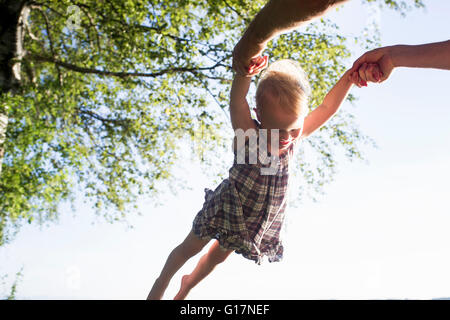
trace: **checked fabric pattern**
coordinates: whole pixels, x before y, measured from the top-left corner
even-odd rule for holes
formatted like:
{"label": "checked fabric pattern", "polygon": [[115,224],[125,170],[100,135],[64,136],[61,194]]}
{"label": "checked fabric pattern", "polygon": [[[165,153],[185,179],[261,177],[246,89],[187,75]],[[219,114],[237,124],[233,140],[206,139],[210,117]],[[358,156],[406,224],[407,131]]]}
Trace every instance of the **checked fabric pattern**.
{"label": "checked fabric pattern", "polygon": [[[218,239],[221,249],[231,249],[260,265],[265,255],[270,262],[280,261],[283,256],[283,245],[279,235],[284,219],[284,214],[287,203],[289,176],[289,162],[293,157],[295,142],[292,143],[284,154],[280,155],[277,164],[276,174],[270,175],[262,175],[260,168],[272,166],[264,157],[270,157],[270,152],[260,155],[258,151],[258,160],[256,164],[250,164],[248,160],[249,152],[256,152],[257,144],[250,143],[248,138],[244,147],[246,160],[243,164],[237,163],[235,149],[233,166],[229,169],[229,177],[225,179],[213,190],[205,188],[205,201],[202,208],[195,217],[192,225],[194,234],[203,239]],[[253,119],[259,129],[260,123]]]}

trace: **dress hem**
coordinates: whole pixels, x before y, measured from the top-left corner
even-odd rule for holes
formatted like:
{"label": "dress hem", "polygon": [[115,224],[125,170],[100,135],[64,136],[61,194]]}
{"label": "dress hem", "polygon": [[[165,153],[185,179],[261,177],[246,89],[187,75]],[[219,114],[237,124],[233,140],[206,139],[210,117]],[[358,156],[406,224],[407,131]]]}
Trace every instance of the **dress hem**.
{"label": "dress hem", "polygon": [[250,241],[244,239],[245,244],[242,243],[242,234],[233,233],[221,228],[206,226],[202,226],[200,231],[193,225],[192,232],[198,237],[203,240],[214,239],[218,240],[220,247],[225,250],[232,250],[246,258],[255,262],[256,264],[261,265],[263,261],[264,256],[267,256],[269,263],[282,261],[283,255],[283,246],[280,240],[272,249],[263,251],[258,254],[255,254],[251,252],[252,245]]}

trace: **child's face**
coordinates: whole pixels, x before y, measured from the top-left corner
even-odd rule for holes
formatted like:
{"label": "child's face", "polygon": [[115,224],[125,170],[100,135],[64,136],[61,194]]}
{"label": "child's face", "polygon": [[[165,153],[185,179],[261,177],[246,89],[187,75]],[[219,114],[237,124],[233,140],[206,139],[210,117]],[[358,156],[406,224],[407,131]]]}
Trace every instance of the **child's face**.
{"label": "child's face", "polygon": [[270,129],[279,129],[279,150],[287,149],[295,139],[299,138],[303,129],[304,118],[296,116],[295,114],[285,112],[284,109],[277,105],[274,99],[267,95],[268,102],[265,105],[269,107],[264,110],[254,109],[263,129],[268,129],[267,136],[269,144],[271,140]]}

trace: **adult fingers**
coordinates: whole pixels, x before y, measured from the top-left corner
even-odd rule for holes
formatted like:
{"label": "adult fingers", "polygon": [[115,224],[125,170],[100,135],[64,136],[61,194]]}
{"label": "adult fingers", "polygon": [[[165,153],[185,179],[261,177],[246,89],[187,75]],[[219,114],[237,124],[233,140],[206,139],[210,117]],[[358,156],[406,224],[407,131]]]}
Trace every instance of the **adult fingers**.
{"label": "adult fingers", "polygon": [[360,84],[363,86],[367,86],[366,70],[368,66],[366,63],[364,63],[359,67],[358,72],[358,74],[361,79]]}
{"label": "adult fingers", "polygon": [[350,81],[354,84],[359,87],[360,87],[362,86],[358,83],[360,83],[360,79],[358,74],[357,72],[354,72],[350,73]]}
{"label": "adult fingers", "polygon": [[261,69],[261,70],[266,68],[268,65],[268,58],[270,57],[266,56],[264,56],[260,59],[260,63],[259,66]]}
{"label": "adult fingers", "polygon": [[258,57],[252,58],[248,66],[243,63],[239,60],[237,59],[233,59],[233,62],[232,67],[235,72],[240,75],[245,75],[250,76],[258,73],[267,66],[268,60],[268,56],[263,57],[259,56]]}
{"label": "adult fingers", "polygon": [[258,67],[255,67],[251,69],[250,70],[248,74],[249,76],[253,76],[258,74],[264,69],[260,66],[256,66]]}
{"label": "adult fingers", "polygon": [[353,64],[352,68],[350,69],[352,73],[353,72],[359,71],[360,68],[362,64],[366,62],[368,54],[369,53],[365,53],[356,60],[355,61]]}
{"label": "adult fingers", "polygon": [[367,64],[367,68],[365,70],[365,80],[371,82],[378,82],[377,75],[377,73],[376,73],[378,65],[373,63],[369,63],[371,64]]}
{"label": "adult fingers", "polygon": [[268,63],[268,56],[263,56],[265,57],[260,56],[251,60],[251,65],[248,70],[249,74],[253,75],[257,74],[267,67]]}
{"label": "adult fingers", "polygon": [[382,74],[382,73],[378,64],[372,64],[371,67],[371,74],[374,80],[374,82],[380,82]]}
{"label": "adult fingers", "polygon": [[367,52],[365,53],[361,56],[354,62],[352,67],[351,70],[354,71],[358,70],[364,63],[374,63],[378,62],[378,60],[382,58],[384,54],[386,49],[382,47],[383,48],[378,48]]}

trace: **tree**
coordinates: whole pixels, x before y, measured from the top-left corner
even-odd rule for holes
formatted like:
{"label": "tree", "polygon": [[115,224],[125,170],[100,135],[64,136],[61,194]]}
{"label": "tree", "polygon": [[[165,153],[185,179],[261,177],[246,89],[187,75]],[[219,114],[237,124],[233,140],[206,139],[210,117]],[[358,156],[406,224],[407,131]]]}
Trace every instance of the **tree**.
{"label": "tree", "polygon": [[[206,167],[214,169],[211,160],[221,148],[230,149],[232,131],[228,118],[228,95],[231,77],[231,52],[246,26],[264,4],[263,0],[188,1],[114,0],[1,0],[2,26],[0,37],[0,158],[3,162],[0,181],[0,245],[10,240],[22,222],[37,220],[41,223],[57,219],[57,206],[63,200],[73,201],[74,187],[85,191],[85,196],[95,202],[96,212],[110,221],[124,220],[139,194],[158,198],[158,181],[175,181],[170,170],[176,161],[179,141],[186,138],[199,143],[198,137],[212,140],[200,147],[198,155]],[[310,25],[305,33],[294,32],[278,37],[268,48],[268,55],[275,58],[290,57],[299,60],[308,73],[314,91],[311,107],[315,107],[344,70],[343,64],[349,56],[347,41],[330,21],[322,19]],[[361,133],[349,112],[342,112],[309,142],[321,159],[316,165],[298,164],[309,185],[320,191],[322,185],[333,178],[335,163],[331,150],[331,143],[345,150],[349,159],[363,158],[359,144],[370,142],[370,138]],[[406,1],[378,0],[379,3],[404,12]],[[224,171],[210,170],[215,177],[223,175]],[[417,7],[423,6],[420,0],[409,0]]]}
{"label": "tree", "polygon": [[[7,273],[1,276],[0,277],[0,292],[2,292],[0,296],[0,299],[5,300],[15,300],[16,298],[17,289],[18,285],[22,280],[24,267],[22,266],[20,270],[16,273],[14,281],[11,286],[7,289],[6,288],[6,280],[8,277]],[[6,289],[7,291],[3,291]],[[9,291],[9,293],[5,292]]]}

